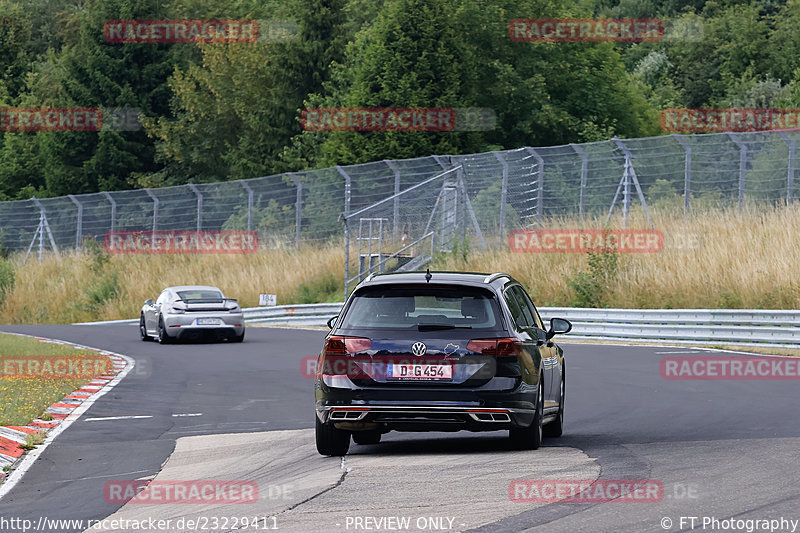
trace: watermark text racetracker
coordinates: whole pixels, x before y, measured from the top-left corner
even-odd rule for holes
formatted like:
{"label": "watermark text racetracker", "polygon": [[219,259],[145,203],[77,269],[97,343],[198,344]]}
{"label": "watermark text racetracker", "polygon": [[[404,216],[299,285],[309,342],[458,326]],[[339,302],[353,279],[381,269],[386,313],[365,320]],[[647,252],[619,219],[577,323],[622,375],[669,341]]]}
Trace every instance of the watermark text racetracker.
{"label": "watermark text racetracker", "polygon": [[510,21],[508,30],[509,38],[514,41],[521,42],[598,42],[602,41],[635,42],[660,41],[664,35],[664,23],[658,19],[583,19],[563,18],[561,19],[515,19]]}
{"label": "watermark text racetracker", "polygon": [[86,132],[103,131],[137,131],[142,129],[140,118],[141,111],[137,108],[111,107],[107,108],[79,107],[52,108],[48,107],[7,107],[0,109],[0,130],[12,132],[62,131],[82,131]]}
{"label": "watermark text racetracker", "polygon": [[4,355],[0,367],[0,378],[11,379],[89,379],[112,372],[112,364],[108,356],[78,355],[33,356],[15,355]]}
{"label": "watermark text racetracker", "polygon": [[655,230],[641,230],[631,229],[613,230],[573,229],[536,229],[534,230],[515,230],[510,233],[508,240],[510,249],[514,252],[543,253],[575,253],[598,252],[636,253],[658,253],[664,248],[664,238],[662,232]]}
{"label": "watermark text racetracker", "polygon": [[716,108],[712,109],[665,109],[660,112],[660,126],[663,131],[678,133],[730,132],[748,132],[789,129],[794,130],[800,128],[800,109],[796,108],[777,109],[765,108]]}
{"label": "watermark text racetracker", "polygon": [[662,358],[660,364],[660,373],[662,378],[666,380],[800,380],[800,359],[791,357],[717,356],[671,356]]}
{"label": "watermark text racetracker", "polygon": [[231,19],[196,20],[192,19],[160,20],[144,19],[129,19],[125,20],[109,20],[104,25],[103,32],[105,40],[110,43],[119,44],[188,43],[244,43],[267,42],[285,42],[296,39],[299,35],[299,25],[297,21],[286,19],[265,20]]}
{"label": "watermark text racetracker", "polygon": [[653,503],[662,501],[664,497],[664,486],[661,481],[652,479],[608,479],[586,480],[564,479],[516,479],[509,484],[509,499],[514,502],[521,503],[591,503],[612,502]]}
{"label": "watermark text racetracker", "polygon": [[105,483],[103,490],[105,502],[112,504],[206,504],[210,503],[241,504],[258,502],[259,496],[259,487],[254,481],[228,481],[222,480],[192,481],[158,481],[134,480],[132,481],[110,481]]}
{"label": "watermark text racetracker", "polygon": [[104,247],[109,253],[116,254],[248,254],[256,252],[258,248],[258,236],[256,231],[180,231],[160,230],[158,231],[111,231],[106,233],[104,237]]}
{"label": "watermark text racetracker", "polygon": [[300,121],[304,130],[311,131],[383,131],[406,132],[434,132],[489,131],[496,127],[496,114],[491,108],[398,107],[379,108],[375,107],[349,108],[307,108],[301,111]]}

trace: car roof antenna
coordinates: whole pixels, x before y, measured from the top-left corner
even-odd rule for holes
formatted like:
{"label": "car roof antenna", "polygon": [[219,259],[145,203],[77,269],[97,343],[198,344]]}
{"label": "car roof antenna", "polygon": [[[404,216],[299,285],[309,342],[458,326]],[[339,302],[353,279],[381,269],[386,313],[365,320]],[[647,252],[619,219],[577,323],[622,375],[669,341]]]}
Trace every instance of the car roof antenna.
{"label": "car roof antenna", "polygon": [[426,282],[428,282],[429,283],[432,277],[431,273],[429,268],[427,268],[425,276]]}

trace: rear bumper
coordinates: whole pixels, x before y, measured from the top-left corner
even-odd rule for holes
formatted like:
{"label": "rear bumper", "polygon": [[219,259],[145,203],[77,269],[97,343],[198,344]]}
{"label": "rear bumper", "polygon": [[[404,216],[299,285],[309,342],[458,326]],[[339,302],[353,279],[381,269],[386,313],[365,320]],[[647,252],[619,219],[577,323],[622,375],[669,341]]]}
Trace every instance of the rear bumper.
{"label": "rear bumper", "polygon": [[[164,315],[164,323],[166,332],[169,337],[180,339],[189,338],[196,338],[206,336],[240,336],[245,330],[244,316],[240,313],[231,314],[225,313],[203,314],[197,313],[185,313],[181,314]],[[198,324],[198,319],[217,319],[217,324]]]}
{"label": "rear bumper", "polygon": [[317,415],[322,423],[331,423],[339,429],[355,431],[365,430],[396,431],[488,431],[510,429],[514,427],[527,427],[532,423],[535,413],[533,408],[505,407],[488,407],[444,405],[372,405],[366,406],[359,405],[345,406],[317,406]]}
{"label": "rear bumper", "polygon": [[346,388],[330,387],[322,380],[316,381],[316,413],[322,423],[333,423],[337,428],[352,430],[372,429],[406,431],[489,431],[529,426],[533,422],[538,394],[538,386],[512,378],[495,377],[480,388],[412,387],[404,386],[400,387]]}
{"label": "rear bumper", "polygon": [[240,336],[244,331],[244,326],[240,327],[199,326],[187,326],[173,329],[178,331],[174,335],[168,329],[168,334],[178,339],[198,338],[207,337],[225,337]]}

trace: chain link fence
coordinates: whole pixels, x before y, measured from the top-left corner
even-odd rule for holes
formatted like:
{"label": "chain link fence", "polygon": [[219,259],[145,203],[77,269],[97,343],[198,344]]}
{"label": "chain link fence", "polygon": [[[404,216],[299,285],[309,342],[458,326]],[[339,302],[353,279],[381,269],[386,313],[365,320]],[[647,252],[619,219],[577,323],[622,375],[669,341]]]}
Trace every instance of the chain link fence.
{"label": "chain link fence", "polygon": [[225,182],[0,202],[0,241],[8,251],[25,251],[34,244],[61,250],[79,247],[86,236],[102,240],[107,232],[117,230],[256,230],[261,247],[328,242],[349,233],[354,242],[369,247],[354,217],[381,219],[380,236],[397,249],[416,241],[431,231],[439,237],[436,246],[448,246],[449,235],[470,236],[473,241],[489,247],[504,245],[509,230],[539,225],[554,217],[605,216],[615,203],[624,213],[642,198],[649,204],[668,205],[689,213],[710,206],[742,206],[746,201],[791,202],[799,197],[795,185],[797,131],[664,136],[500,151],[466,155],[390,160]]}

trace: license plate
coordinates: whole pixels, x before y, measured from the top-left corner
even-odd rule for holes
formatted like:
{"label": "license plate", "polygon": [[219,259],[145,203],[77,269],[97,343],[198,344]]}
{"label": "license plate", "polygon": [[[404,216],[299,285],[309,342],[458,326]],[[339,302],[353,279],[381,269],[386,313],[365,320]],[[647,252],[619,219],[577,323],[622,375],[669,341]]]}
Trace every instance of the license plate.
{"label": "license plate", "polygon": [[452,365],[418,364],[390,364],[387,368],[387,380],[452,380]]}
{"label": "license plate", "polygon": [[219,319],[211,318],[198,318],[197,320],[197,324],[200,325],[219,325],[220,323]]}

